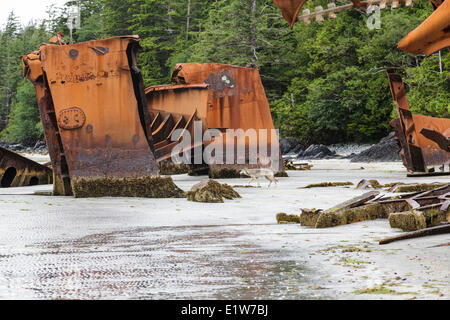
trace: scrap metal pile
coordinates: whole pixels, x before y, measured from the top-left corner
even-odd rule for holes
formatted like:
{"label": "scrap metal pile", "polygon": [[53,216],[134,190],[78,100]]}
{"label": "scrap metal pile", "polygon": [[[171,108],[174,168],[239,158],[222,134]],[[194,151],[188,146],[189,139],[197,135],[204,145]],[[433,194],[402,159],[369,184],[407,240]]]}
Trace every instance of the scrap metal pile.
{"label": "scrap metal pile", "polygon": [[[137,54],[140,49],[138,36],[125,36],[74,44],[65,44],[62,33],[50,39],[51,44],[43,44],[39,50],[22,57],[24,75],[34,84],[46,141],[51,159],[55,195],[73,195],[77,197],[113,195],[117,196],[170,197],[183,195],[171,179],[159,177],[160,170],[180,151],[175,149],[184,139],[184,133],[190,133],[185,150],[200,150],[200,164],[193,160],[187,167],[206,166],[211,177],[239,177],[239,169],[246,167],[269,167],[275,171],[284,171],[278,146],[278,137],[266,133],[274,130],[269,106],[258,70],[218,64],[181,64],[176,66],[172,76],[173,84],[144,88],[142,76],[137,64]],[[403,162],[410,173],[428,174],[437,172],[436,167],[444,174],[450,167],[450,120],[422,116],[412,114],[406,100],[406,91],[400,76],[390,69],[388,73],[392,94],[398,106],[399,119],[393,122],[402,151]],[[450,0],[432,0],[434,13],[399,43],[399,49],[416,54],[423,53],[429,55],[450,45]],[[353,0],[348,5],[337,6],[332,2],[325,11],[319,5],[312,14],[307,8],[299,19],[299,13],[307,0],[274,0],[291,27],[299,20],[309,24],[311,17],[321,23],[325,14],[334,19],[337,13],[349,9],[379,5],[383,10],[389,3],[394,10],[403,2],[407,8],[413,4],[413,0]],[[225,152],[211,163],[203,163],[202,152],[212,141],[222,140]],[[9,165],[18,157],[4,152],[1,168],[5,186],[16,185],[19,178],[9,181],[5,178],[13,175]],[[258,138],[254,141],[225,135],[228,129],[243,130],[254,130]],[[220,135],[210,140],[195,139],[196,134],[202,135],[209,129],[215,129]],[[262,140],[266,140],[266,153],[251,154],[250,150]],[[201,130],[196,129],[195,122],[201,123]],[[198,156],[198,152],[191,152],[193,158]],[[278,160],[271,163],[268,158]]]}
{"label": "scrap metal pile", "polygon": [[[358,185],[358,189],[373,188],[379,189],[387,188],[387,194],[379,191],[371,191],[359,197],[352,199],[327,210],[303,209],[299,216],[282,214],[277,216],[278,223],[298,223],[304,226],[319,228],[327,228],[364,221],[379,219],[388,219],[392,228],[399,228],[405,231],[411,231],[434,227],[450,222],[450,183],[438,184],[406,184],[398,183],[385,186],[381,186],[375,181],[362,181]],[[412,192],[406,192],[412,190],[419,190]]]}

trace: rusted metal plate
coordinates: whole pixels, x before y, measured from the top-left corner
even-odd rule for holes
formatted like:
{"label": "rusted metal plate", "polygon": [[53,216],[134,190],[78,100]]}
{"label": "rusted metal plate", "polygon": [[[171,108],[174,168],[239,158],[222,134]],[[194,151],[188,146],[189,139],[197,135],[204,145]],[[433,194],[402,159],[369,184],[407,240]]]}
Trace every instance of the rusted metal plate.
{"label": "rusted metal plate", "polygon": [[[270,132],[274,127],[268,103],[258,70],[254,69],[213,63],[200,64],[196,63],[178,64],[172,75],[172,81],[176,84],[172,85],[150,87],[146,90],[148,105],[148,111],[154,115],[154,122],[159,118],[163,119],[169,115],[173,116],[175,124],[182,116],[188,125],[192,123],[192,115],[195,114],[195,120],[202,122],[203,132],[209,129],[217,129],[224,133],[229,129],[255,130],[258,135],[260,129],[268,130],[268,157],[270,157],[271,141]],[[250,141],[245,141],[243,160],[249,166],[249,155]],[[235,139],[235,155],[236,162],[228,165],[234,167],[237,162],[237,142]],[[166,152],[171,150],[167,147],[168,143],[163,143]],[[156,138],[155,145],[161,143],[160,138]],[[282,161],[280,160],[278,169],[282,169]],[[223,136],[224,145],[228,144],[224,135]],[[185,127],[193,134],[192,127]]]}
{"label": "rusted metal plate", "polygon": [[399,116],[398,120],[391,122],[391,124],[395,129],[397,138],[402,148],[401,154],[403,162],[407,169],[412,173],[416,172],[423,173],[433,172],[436,165],[442,172],[448,170],[450,165],[450,152],[442,148],[442,144],[439,140],[431,139],[429,133],[434,131],[434,136],[440,136],[447,139],[450,135],[450,119],[442,118],[437,118],[412,114],[409,108],[404,84],[401,76],[395,73],[395,69],[388,69],[388,76],[392,95],[397,104],[397,109]]}
{"label": "rusted metal plate", "polygon": [[298,20],[298,16],[303,6],[307,1],[308,0],[273,0],[274,4],[280,9],[281,9],[283,17],[289,24],[291,29],[293,28],[295,24]]}
{"label": "rusted metal plate", "polygon": [[420,54],[424,53],[428,56],[442,49],[450,46],[450,1],[448,0],[439,5],[439,1],[432,2],[433,6],[437,8],[421,25],[411,32],[399,42],[398,47],[400,50],[415,54]]}
{"label": "rusted metal plate", "polygon": [[24,74],[35,86],[42,120],[53,167],[60,186],[55,186],[56,194],[71,194],[71,181],[75,178],[140,178],[157,174],[157,164],[144,125],[147,114],[144,109],[146,105],[141,74],[135,63],[140,39],[136,36],[123,36],[109,39],[92,41],[70,45],[42,45],[39,52],[22,57],[24,68]]}
{"label": "rusted metal plate", "polygon": [[17,187],[46,184],[52,184],[52,170],[47,167],[35,162],[9,150],[0,147],[0,188]]}
{"label": "rusted metal plate", "polygon": [[[123,37],[88,42],[66,46],[48,45],[41,47],[41,60],[47,76],[60,129],[73,129],[60,131],[61,139],[65,151],[71,177],[135,177],[156,174],[156,165],[141,124],[136,96],[133,87],[133,81],[127,54],[128,47],[137,43],[135,39]],[[104,48],[103,54],[99,54],[99,47]],[[70,54],[75,50],[78,52],[76,57]],[[66,124],[67,117],[74,109],[79,111],[72,112]],[[80,124],[86,122],[86,129]],[[75,105],[78,109],[70,108]]]}

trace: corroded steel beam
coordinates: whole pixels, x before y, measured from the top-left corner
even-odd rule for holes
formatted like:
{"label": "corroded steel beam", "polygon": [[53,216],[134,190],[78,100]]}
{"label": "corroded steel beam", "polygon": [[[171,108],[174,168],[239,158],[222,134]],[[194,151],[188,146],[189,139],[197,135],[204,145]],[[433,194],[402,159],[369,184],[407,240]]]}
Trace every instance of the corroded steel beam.
{"label": "corroded steel beam", "polygon": [[450,168],[450,153],[446,145],[442,139],[447,140],[450,136],[450,119],[442,118],[437,118],[414,114],[410,111],[406,95],[405,87],[401,76],[395,73],[395,69],[388,69],[388,76],[392,95],[397,104],[397,110],[400,118],[390,123],[395,129],[397,138],[402,148],[401,154],[403,162],[410,173],[430,173],[434,171],[434,167],[438,167],[444,172]]}
{"label": "corroded steel beam", "polygon": [[424,53],[428,56],[442,49],[450,46],[450,0],[446,0],[440,6],[438,1],[432,3],[436,9],[421,25],[411,32],[399,42],[398,47],[400,50],[415,54],[420,54]]}
{"label": "corroded steel beam", "polygon": [[52,170],[49,168],[4,148],[0,148],[0,188],[17,187],[47,184],[52,184]]}

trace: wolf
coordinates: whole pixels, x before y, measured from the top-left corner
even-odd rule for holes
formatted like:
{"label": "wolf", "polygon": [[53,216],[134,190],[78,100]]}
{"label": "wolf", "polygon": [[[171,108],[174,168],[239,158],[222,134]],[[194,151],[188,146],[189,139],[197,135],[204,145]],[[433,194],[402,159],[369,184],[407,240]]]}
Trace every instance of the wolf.
{"label": "wolf", "polygon": [[[266,179],[270,181],[270,182],[268,186],[269,188],[273,182],[277,185],[278,181],[275,177],[274,171],[270,169],[266,169],[262,168],[263,169],[244,169],[240,171],[241,176],[242,175],[246,175],[250,177],[250,181],[247,183],[249,184],[254,181],[261,177],[265,177]],[[259,187],[259,183],[257,181],[258,185]]]}

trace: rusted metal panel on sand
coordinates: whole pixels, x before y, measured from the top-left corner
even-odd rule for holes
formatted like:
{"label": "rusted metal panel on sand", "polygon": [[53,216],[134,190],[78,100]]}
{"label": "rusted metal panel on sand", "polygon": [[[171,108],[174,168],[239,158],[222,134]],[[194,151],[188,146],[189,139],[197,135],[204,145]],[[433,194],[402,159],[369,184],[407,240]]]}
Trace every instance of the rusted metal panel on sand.
{"label": "rusted metal panel on sand", "polygon": [[388,74],[390,85],[392,95],[397,104],[397,110],[400,118],[390,123],[396,129],[396,136],[402,148],[401,154],[403,162],[410,173],[432,173],[436,171],[434,167],[438,167],[440,172],[444,173],[449,171],[450,163],[450,153],[444,141],[450,137],[450,119],[444,118],[437,118],[414,114],[410,111],[406,96],[406,90],[401,76],[395,73],[395,69],[389,69]]}
{"label": "rusted metal panel on sand", "polygon": [[0,147],[0,188],[17,187],[47,184],[52,184],[52,170],[49,168],[36,162],[26,158],[9,150]]}
{"label": "rusted metal panel on sand", "polygon": [[92,41],[69,45],[46,44],[41,46],[40,51],[22,57],[24,68],[24,75],[35,85],[42,120],[55,175],[61,183],[55,187],[55,193],[67,195],[71,193],[76,182],[82,179],[105,181],[113,179],[135,179],[155,176],[158,172],[156,161],[152,149],[151,135],[147,135],[145,124],[149,117],[145,109],[146,103],[141,74],[135,63],[140,39],[136,36],[124,36],[108,39]]}

